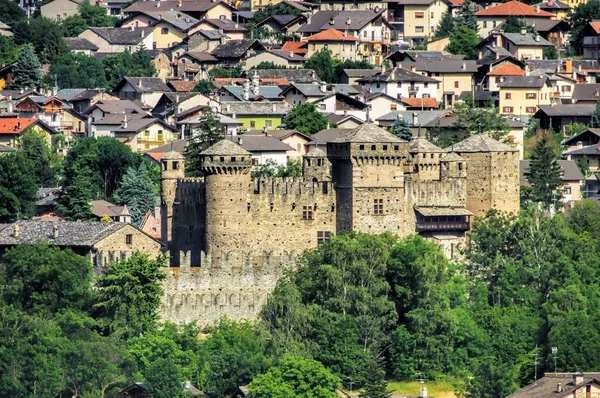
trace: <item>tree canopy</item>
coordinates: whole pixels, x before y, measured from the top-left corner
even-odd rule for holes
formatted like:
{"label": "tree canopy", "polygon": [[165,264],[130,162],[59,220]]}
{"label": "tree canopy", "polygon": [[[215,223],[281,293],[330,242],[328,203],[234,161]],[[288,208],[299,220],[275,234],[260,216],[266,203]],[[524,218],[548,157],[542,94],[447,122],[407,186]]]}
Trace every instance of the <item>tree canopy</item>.
{"label": "tree canopy", "polygon": [[[479,42],[479,39],[477,35],[477,31],[469,28],[466,24],[461,24],[457,23],[457,27],[450,36],[450,43],[445,49],[452,54],[463,55],[468,60],[477,60],[478,52],[476,47]],[[462,4],[465,4],[469,1],[466,1]]]}
{"label": "tree canopy", "polygon": [[35,164],[22,152],[15,152],[0,156],[0,219],[4,222],[33,217],[35,210],[35,203],[37,199],[37,189]]}
{"label": "tree canopy", "polygon": [[204,108],[204,110],[199,122],[196,126],[190,137],[188,137],[188,144],[185,149],[186,169],[186,174],[200,176],[202,173],[200,153],[211,146],[223,139],[227,128],[222,124],[210,107]]}
{"label": "tree canopy", "polygon": [[41,64],[33,49],[33,47],[29,45],[25,45],[21,50],[19,55],[13,67],[13,79],[11,85],[11,87],[18,89],[24,88],[35,89],[39,88],[42,80],[41,71]]}
{"label": "tree canopy", "polygon": [[530,158],[529,168],[526,172],[525,175],[532,188],[533,200],[541,202],[546,205],[555,204],[562,194],[557,190],[563,185],[561,168],[558,162],[559,156],[556,152],[548,136],[544,134],[538,142]]}
{"label": "tree canopy", "polygon": [[308,135],[314,134],[326,128],[328,123],[324,115],[318,111],[316,105],[312,103],[306,102],[295,105],[285,118],[284,121],[287,129],[294,129]]}

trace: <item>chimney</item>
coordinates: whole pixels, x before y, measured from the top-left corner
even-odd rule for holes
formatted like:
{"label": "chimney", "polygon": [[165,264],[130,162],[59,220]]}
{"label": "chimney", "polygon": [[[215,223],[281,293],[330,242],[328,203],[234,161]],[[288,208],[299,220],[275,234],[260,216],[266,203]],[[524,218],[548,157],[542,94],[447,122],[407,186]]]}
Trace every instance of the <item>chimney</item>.
{"label": "chimney", "polygon": [[238,137],[238,145],[240,145],[240,147],[243,143],[243,139],[242,137]]}
{"label": "chimney", "polygon": [[428,396],[427,387],[423,385],[422,384],[420,397],[422,398],[426,398]]}
{"label": "chimney", "polygon": [[249,99],[250,86],[250,82],[249,79],[245,79],[243,87],[243,97],[245,101],[248,101]]}
{"label": "chimney", "polygon": [[155,6],[156,4],[156,8],[159,8],[160,6],[160,0],[157,0]]}
{"label": "chimney", "polygon": [[187,389],[191,388],[191,383],[190,381],[186,381],[185,384],[185,388],[189,388]]}
{"label": "chimney", "polygon": [[54,223],[53,228],[53,239],[57,239],[59,235],[58,226],[56,223]]}
{"label": "chimney", "polygon": [[275,103],[273,103],[273,107],[272,108],[273,112],[277,112],[277,104]]}
{"label": "chimney", "polygon": [[594,95],[594,98],[600,98],[600,89],[597,88]]}
{"label": "chimney", "polygon": [[258,96],[260,84],[260,79],[258,73],[255,71],[252,77],[252,88],[254,91],[256,96],[257,94]]}
{"label": "chimney", "polygon": [[540,13],[540,5],[538,5],[540,4],[536,5],[536,12],[539,13]]}
{"label": "chimney", "polygon": [[417,112],[413,112],[412,115],[412,122],[413,126],[417,126],[418,124],[418,116]]}
{"label": "chimney", "polygon": [[145,30],[143,29],[140,30],[141,38],[144,38],[145,36]]}
{"label": "chimney", "polygon": [[327,83],[323,81],[320,84],[320,91],[324,93],[327,91]]}
{"label": "chimney", "polygon": [[294,57],[294,52],[292,51],[289,52],[289,57],[292,58]]}
{"label": "chimney", "polygon": [[564,391],[563,388],[562,383],[557,383],[556,392],[559,393]]}
{"label": "chimney", "polygon": [[573,72],[573,62],[571,59],[567,59],[565,62],[565,72],[569,74]]}
{"label": "chimney", "polygon": [[125,115],[122,123],[122,128],[124,129],[128,127],[128,124],[127,115]]}
{"label": "chimney", "polygon": [[398,68],[402,68],[402,64],[400,63],[398,63],[397,66]]}
{"label": "chimney", "polygon": [[415,65],[411,65],[411,72],[416,72],[416,66]]}
{"label": "chimney", "polygon": [[540,41],[540,37],[539,33],[536,32],[535,35],[535,41],[538,42]]}
{"label": "chimney", "polygon": [[521,27],[520,31],[521,35],[526,35],[527,31],[525,26],[524,26],[522,27]]}
{"label": "chimney", "polygon": [[232,112],[231,111],[231,107],[230,104],[227,104],[226,108],[227,112],[228,113]]}
{"label": "chimney", "polygon": [[268,135],[267,127],[265,125],[263,128],[263,134],[266,138]]}
{"label": "chimney", "polygon": [[17,238],[20,236],[20,227],[19,225],[15,223],[14,226],[14,230],[13,235],[16,239]]}
{"label": "chimney", "polygon": [[178,7],[181,7],[182,5],[182,1],[180,0],[178,2]]}
{"label": "chimney", "polygon": [[330,25],[334,25],[335,23],[335,22],[334,18],[330,18],[329,23]]}
{"label": "chimney", "polygon": [[466,70],[466,64],[464,61],[462,65],[462,70]]}
{"label": "chimney", "polygon": [[584,380],[583,373],[579,372],[573,374],[573,385],[575,386],[580,384],[583,383]]}
{"label": "chimney", "polygon": [[135,25],[133,24],[129,26],[130,30],[130,31],[134,31],[135,29]]}

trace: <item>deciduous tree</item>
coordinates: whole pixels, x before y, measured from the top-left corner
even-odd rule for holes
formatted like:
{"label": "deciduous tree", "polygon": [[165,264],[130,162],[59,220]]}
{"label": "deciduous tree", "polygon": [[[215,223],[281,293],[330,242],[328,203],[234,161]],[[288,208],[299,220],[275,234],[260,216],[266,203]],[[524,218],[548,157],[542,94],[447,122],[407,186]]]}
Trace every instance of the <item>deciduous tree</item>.
{"label": "deciduous tree", "polygon": [[37,196],[36,172],[33,162],[26,157],[26,155],[20,152],[0,156],[0,219],[5,222],[19,219],[28,218],[34,215]]}
{"label": "deciduous tree", "polygon": [[32,128],[28,128],[22,132],[18,140],[18,145],[28,159],[32,161],[35,169],[35,176],[38,187],[55,187],[57,183],[57,171],[55,167],[56,161],[56,155],[52,153],[49,143],[45,135]]}
{"label": "deciduous tree", "polygon": [[46,77],[48,84],[52,86],[56,83],[61,89],[68,88],[106,88],[108,84],[105,77],[105,72],[101,62],[96,57],[74,52],[69,52],[62,55],[57,56],[51,66],[49,72]]}
{"label": "deciduous tree", "polygon": [[289,112],[284,121],[287,129],[294,129],[308,135],[311,135],[327,128],[327,120],[323,114],[317,110],[316,104],[306,102],[294,106],[291,112]]}
{"label": "deciduous tree", "polygon": [[[476,47],[479,41],[476,30],[471,29],[464,23],[457,23],[457,27],[451,35],[449,44],[446,48],[447,51],[453,54],[462,55],[468,60],[473,60],[477,59],[478,53]],[[463,5],[469,2],[466,0]]]}
{"label": "deciduous tree", "polygon": [[314,70],[317,75],[320,79],[329,83],[336,83],[338,78],[336,72],[337,62],[333,58],[330,51],[326,49],[322,49],[322,50],[313,54],[307,61],[304,66],[304,68]]}

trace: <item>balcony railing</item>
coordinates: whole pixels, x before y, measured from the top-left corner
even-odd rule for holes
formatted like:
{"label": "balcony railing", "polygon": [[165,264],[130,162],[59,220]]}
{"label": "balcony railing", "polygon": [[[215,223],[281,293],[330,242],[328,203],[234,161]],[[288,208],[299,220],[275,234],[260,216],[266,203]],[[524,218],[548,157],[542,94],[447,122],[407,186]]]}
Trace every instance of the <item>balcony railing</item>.
{"label": "balcony railing", "polygon": [[431,231],[449,231],[451,230],[466,231],[470,229],[470,222],[439,222],[421,221],[416,223],[416,232]]}

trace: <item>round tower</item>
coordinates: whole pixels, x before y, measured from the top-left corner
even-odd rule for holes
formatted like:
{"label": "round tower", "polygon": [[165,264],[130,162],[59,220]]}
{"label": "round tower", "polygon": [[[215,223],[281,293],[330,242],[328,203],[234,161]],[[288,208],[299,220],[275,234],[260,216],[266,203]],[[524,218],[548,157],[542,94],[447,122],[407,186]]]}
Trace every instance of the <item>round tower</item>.
{"label": "round tower", "polygon": [[322,182],[323,181],[331,181],[331,176],[330,169],[331,165],[325,152],[320,149],[315,147],[308,152],[307,154],[303,156],[303,176],[306,181]]}
{"label": "round tower", "polygon": [[240,146],[228,140],[222,140],[200,154],[202,168],[205,178],[206,217],[205,222],[205,246],[214,267],[227,266],[227,260],[232,261],[230,255],[247,251],[245,236],[248,232],[248,224],[247,220],[249,212],[248,195],[251,183],[251,169],[252,163],[251,154]]}
{"label": "round tower", "polygon": [[185,174],[185,166],[184,157],[180,154],[170,150],[161,160],[161,238],[164,243],[168,245],[171,240],[172,234],[172,227],[173,207],[176,197],[177,185],[178,179],[183,178]]}

